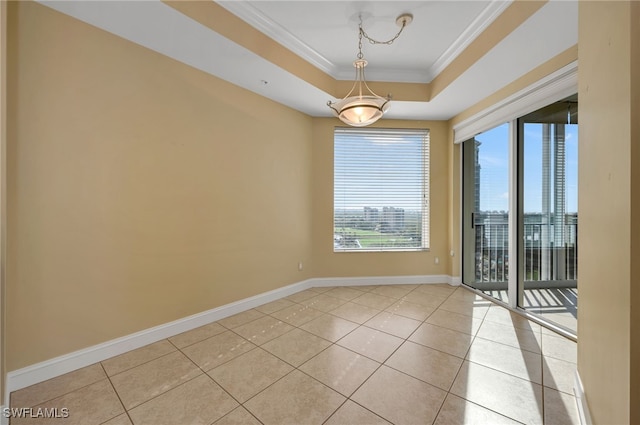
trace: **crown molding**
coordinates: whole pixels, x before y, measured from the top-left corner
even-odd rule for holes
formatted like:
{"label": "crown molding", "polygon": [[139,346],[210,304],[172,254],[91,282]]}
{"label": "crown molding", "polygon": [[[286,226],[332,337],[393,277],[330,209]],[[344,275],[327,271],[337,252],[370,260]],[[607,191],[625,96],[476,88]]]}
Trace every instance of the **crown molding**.
{"label": "crown molding", "polygon": [[218,4],[280,44],[293,52],[314,66],[335,78],[337,68],[335,64],[295,36],[282,26],[274,21],[248,2],[240,1],[220,1]]}
{"label": "crown molding", "polygon": [[513,0],[492,0],[490,3],[473,21],[457,39],[448,47],[426,72],[429,82],[435,78],[439,74],[459,55],[501,14],[506,8],[510,6]]}
{"label": "crown molding", "polygon": [[[224,8],[288,49],[314,66],[338,80],[348,80],[353,79],[353,67],[339,67],[331,61],[263,13],[249,2],[231,1],[222,1],[217,3]],[[441,72],[480,34],[511,4],[513,0],[492,0],[464,31],[440,56],[427,70],[386,69],[370,71],[370,79],[378,81],[394,81],[428,83]]]}

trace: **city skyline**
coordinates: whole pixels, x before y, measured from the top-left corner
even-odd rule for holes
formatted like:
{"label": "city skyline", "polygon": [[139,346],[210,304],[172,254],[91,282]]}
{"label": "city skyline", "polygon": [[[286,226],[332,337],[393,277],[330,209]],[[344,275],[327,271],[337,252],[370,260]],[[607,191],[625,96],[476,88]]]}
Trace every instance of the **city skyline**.
{"label": "city skyline", "polygon": [[[375,208],[394,207],[412,211],[422,211],[423,188],[422,173],[424,169],[422,145],[424,136],[403,134],[401,138],[392,138],[380,141],[358,135],[346,136],[343,144],[335,144],[334,183],[334,209],[361,210],[366,207]],[[479,203],[480,211],[508,211],[508,183],[509,161],[508,155],[509,133],[509,124],[505,123],[475,137],[481,144],[479,156],[481,186]],[[541,132],[536,127],[542,124],[527,124],[525,128],[524,177],[524,213],[542,213],[541,169],[542,165]],[[577,213],[577,151],[578,133],[577,124],[565,125],[565,182],[566,186],[565,213]]]}
{"label": "city skyline", "polygon": [[[505,123],[475,137],[481,144],[479,151],[480,175],[481,182],[480,195],[480,211],[508,211],[509,191],[508,183],[509,163],[508,153],[509,139],[509,124]],[[524,213],[542,213],[542,187],[541,180],[542,158],[542,136],[540,131],[536,131],[536,127],[542,124],[526,124],[525,129],[524,174]],[[565,182],[566,186],[565,213],[577,213],[577,164],[578,130],[577,124],[566,124],[565,129]]]}

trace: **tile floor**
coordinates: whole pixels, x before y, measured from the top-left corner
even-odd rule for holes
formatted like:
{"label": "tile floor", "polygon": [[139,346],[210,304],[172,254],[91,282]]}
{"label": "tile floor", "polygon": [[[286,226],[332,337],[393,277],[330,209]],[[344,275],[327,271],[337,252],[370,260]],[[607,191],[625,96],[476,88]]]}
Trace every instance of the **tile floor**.
{"label": "tile floor", "polygon": [[413,424],[579,424],[572,387],[576,360],[576,344],[479,297],[465,288],[446,285],[391,285],[310,289],[10,394],[12,407],[68,408],[68,419],[12,419],[11,424],[185,425],[190,424]]}
{"label": "tile floor", "polygon": [[[525,308],[532,313],[539,315],[542,319],[562,326],[577,334],[578,288],[537,288],[535,289],[525,289],[523,299]],[[507,290],[488,290],[483,293],[502,301],[508,302]]]}

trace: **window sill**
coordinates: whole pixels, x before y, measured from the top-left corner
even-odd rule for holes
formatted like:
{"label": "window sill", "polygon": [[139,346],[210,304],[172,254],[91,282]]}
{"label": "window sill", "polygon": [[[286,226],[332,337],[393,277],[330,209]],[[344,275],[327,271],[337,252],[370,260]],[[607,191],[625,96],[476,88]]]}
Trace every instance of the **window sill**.
{"label": "window sill", "polygon": [[431,250],[428,248],[408,248],[404,249],[352,249],[336,250],[334,249],[333,253],[386,253],[409,252],[428,252]]}

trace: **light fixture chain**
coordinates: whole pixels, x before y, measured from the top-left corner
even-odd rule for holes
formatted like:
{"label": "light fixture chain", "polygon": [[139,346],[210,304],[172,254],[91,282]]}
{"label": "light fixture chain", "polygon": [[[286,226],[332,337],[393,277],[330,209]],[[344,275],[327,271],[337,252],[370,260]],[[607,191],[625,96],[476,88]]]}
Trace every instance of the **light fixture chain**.
{"label": "light fixture chain", "polygon": [[372,38],[366,33],[362,27],[362,23],[360,23],[360,37],[361,39],[363,35],[371,44],[382,44],[389,45],[391,44],[400,36],[407,24],[406,18],[402,20],[402,25],[399,31],[394,37],[389,40],[385,41],[379,41]]}
{"label": "light fixture chain", "polygon": [[367,64],[362,51],[363,46],[362,38],[365,37],[371,44],[392,44],[400,35],[408,24],[412,22],[413,16],[407,13],[399,16],[396,20],[396,23],[401,26],[400,31],[391,39],[387,41],[378,41],[368,36],[362,27],[362,16],[360,16],[358,40],[358,49],[357,60],[353,62],[356,71],[356,75],[354,83],[351,89],[343,99],[333,102],[328,100],[327,104],[335,116],[345,123],[352,126],[361,127],[369,125],[377,121],[388,109],[391,96],[382,97],[373,92],[366,82],[364,69]]}
{"label": "light fixture chain", "polygon": [[359,59],[363,59],[362,46],[362,39],[364,32],[364,31],[362,28],[362,22],[360,22],[359,29],[359,34],[358,51],[357,58]]}

